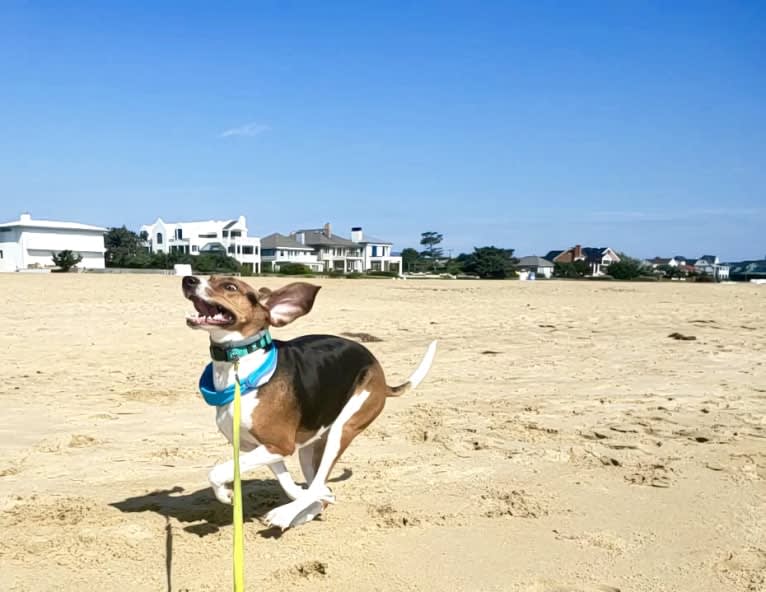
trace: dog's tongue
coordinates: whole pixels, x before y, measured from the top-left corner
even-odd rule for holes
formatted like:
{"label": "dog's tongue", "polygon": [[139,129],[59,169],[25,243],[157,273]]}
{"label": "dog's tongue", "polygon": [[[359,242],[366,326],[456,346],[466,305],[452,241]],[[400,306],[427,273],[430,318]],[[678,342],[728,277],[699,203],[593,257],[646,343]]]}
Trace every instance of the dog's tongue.
{"label": "dog's tongue", "polygon": [[195,298],[193,302],[196,310],[201,316],[205,316],[210,317],[214,316],[218,313],[217,306],[209,304],[203,300]]}

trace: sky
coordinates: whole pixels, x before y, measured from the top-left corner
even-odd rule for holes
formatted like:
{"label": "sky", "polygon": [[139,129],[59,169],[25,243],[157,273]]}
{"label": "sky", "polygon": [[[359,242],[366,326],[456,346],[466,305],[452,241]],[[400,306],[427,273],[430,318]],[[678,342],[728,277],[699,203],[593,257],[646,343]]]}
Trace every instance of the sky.
{"label": "sky", "polygon": [[723,260],[766,257],[766,3],[704,0],[664,2],[647,0],[498,2],[77,2],[0,0],[0,222],[15,219],[25,210],[35,217],[134,228],[157,219],[177,221],[247,217],[251,234],[261,235],[332,223],[334,232],[348,236],[352,225],[393,241],[396,249],[418,246],[420,232],[442,232],[444,249],[454,255],[484,244],[513,249],[520,256],[573,246],[606,246],[640,257],[716,254]]}

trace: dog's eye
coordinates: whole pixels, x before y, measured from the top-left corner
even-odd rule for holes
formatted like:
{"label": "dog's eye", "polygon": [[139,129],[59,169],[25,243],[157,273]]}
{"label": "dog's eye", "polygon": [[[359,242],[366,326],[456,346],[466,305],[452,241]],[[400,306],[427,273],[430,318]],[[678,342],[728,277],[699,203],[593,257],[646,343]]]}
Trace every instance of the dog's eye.
{"label": "dog's eye", "polygon": [[238,287],[235,284],[229,283],[225,285],[225,290],[233,292],[238,291]]}

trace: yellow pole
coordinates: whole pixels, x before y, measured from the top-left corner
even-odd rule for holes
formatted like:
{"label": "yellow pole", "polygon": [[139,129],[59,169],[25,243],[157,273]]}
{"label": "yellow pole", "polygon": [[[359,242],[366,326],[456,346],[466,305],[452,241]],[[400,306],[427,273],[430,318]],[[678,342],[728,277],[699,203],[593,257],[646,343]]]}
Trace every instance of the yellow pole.
{"label": "yellow pole", "polygon": [[244,555],[243,506],[240,471],[240,442],[241,392],[238,371],[239,364],[236,360],[234,364],[235,374],[235,390],[233,416],[233,455],[234,471],[233,494],[233,532],[234,536],[233,547],[233,572],[234,592],[244,592]]}

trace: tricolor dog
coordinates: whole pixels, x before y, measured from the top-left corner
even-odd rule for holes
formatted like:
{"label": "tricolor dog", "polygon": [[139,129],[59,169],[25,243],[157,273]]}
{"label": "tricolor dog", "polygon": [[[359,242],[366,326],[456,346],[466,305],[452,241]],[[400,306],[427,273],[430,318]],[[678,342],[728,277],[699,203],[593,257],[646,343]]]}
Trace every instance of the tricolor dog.
{"label": "tricolor dog", "polygon": [[[432,365],[437,343],[431,343],[420,365],[407,382],[395,387],[388,386],[382,367],[370,351],[357,342],[329,335],[308,335],[287,341],[272,340],[268,328],[283,326],[310,312],[320,287],[301,282],[292,283],[274,291],[263,288],[257,291],[248,284],[235,278],[214,276],[207,280],[187,276],[182,279],[183,295],[193,303],[196,312],[186,318],[188,326],[209,332],[212,361],[200,378],[200,390],[207,402],[216,407],[216,421],[220,431],[231,441],[236,360],[239,364],[238,375],[242,386],[241,445],[240,465],[242,473],[261,466],[268,466],[292,501],[269,512],[265,520],[271,525],[285,529],[312,520],[335,500],[326,483],[333,466],[354,438],[380,414],[388,397],[401,395],[421,382]],[[220,502],[232,503],[233,461],[215,465],[209,473],[209,480]],[[283,460],[297,451],[307,487],[296,485]]]}

